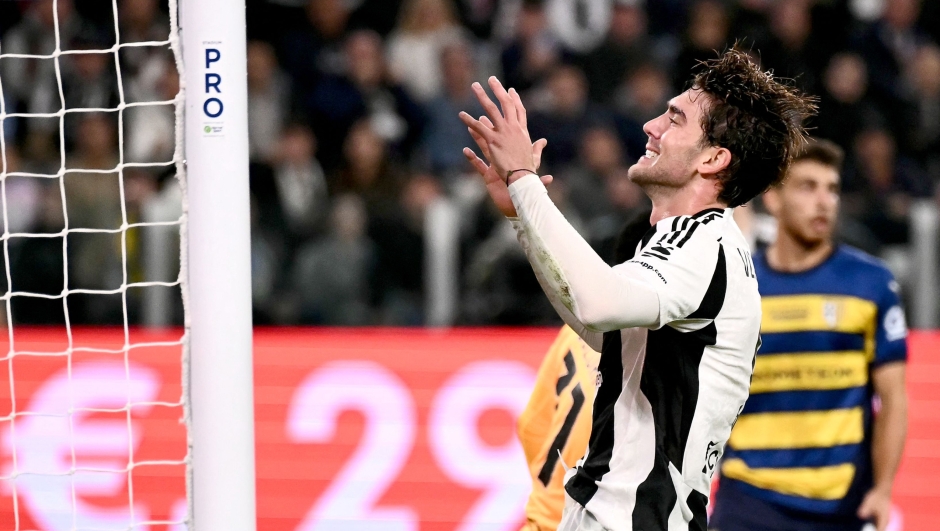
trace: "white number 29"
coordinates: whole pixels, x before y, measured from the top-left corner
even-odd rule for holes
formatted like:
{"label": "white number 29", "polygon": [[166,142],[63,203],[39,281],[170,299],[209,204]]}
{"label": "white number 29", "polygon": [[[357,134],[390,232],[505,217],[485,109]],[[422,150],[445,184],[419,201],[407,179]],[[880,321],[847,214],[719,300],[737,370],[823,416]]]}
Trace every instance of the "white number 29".
{"label": "white number 29", "polygon": [[413,531],[418,529],[418,515],[409,507],[375,507],[376,502],[394,481],[412,449],[415,435],[415,405],[408,389],[395,374],[377,363],[366,361],[337,361],[325,365],[306,378],[295,393],[287,416],[287,434],[290,439],[299,443],[328,443],[334,436],[338,417],[343,411],[354,410],[361,412],[366,420],[361,442],[350,459],[306,516],[297,531]]}
{"label": "white number 29", "polygon": [[[287,430],[290,439],[298,443],[326,443],[333,439],[339,414],[349,410],[360,411],[366,418],[365,432],[354,454],[309,512],[297,531],[412,531],[418,528],[419,518],[413,509],[406,507],[375,507],[376,503],[394,481],[409,457],[415,439],[416,409],[409,389],[393,372],[371,361],[336,361],[323,366],[306,378],[295,393],[288,413]],[[481,440],[477,427],[479,417],[489,409],[506,410],[516,419],[525,407],[535,376],[532,368],[520,362],[500,361],[482,361],[466,365],[446,382],[433,400],[429,420],[430,447],[439,467],[453,481],[463,486],[485,491],[458,526],[459,531],[508,531],[518,525],[531,486],[524,455],[519,444],[512,437],[502,446],[491,446]]]}

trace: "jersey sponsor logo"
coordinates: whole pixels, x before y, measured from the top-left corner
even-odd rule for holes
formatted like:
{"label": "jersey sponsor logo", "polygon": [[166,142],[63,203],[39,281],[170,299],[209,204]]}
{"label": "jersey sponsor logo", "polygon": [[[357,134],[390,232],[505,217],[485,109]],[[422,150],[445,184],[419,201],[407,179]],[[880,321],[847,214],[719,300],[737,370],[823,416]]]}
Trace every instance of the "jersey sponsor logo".
{"label": "jersey sponsor logo", "polygon": [[750,390],[751,394],[800,390],[819,390],[844,389],[865,385],[868,381],[868,361],[864,351],[829,352],[763,355],[757,356]]}
{"label": "jersey sponsor logo", "polygon": [[658,277],[664,284],[668,284],[668,282],[660,272],[659,270],[646,262],[642,261],[635,260],[631,260],[630,263],[635,263],[655,273]]}

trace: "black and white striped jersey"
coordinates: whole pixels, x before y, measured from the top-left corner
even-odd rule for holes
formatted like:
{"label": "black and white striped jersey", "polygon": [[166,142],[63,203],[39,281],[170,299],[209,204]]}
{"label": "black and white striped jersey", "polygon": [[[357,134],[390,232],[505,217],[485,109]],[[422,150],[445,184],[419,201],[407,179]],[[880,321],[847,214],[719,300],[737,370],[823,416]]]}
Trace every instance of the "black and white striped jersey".
{"label": "black and white striped jersey", "polygon": [[709,209],[693,215],[665,218],[650,229],[633,259],[611,268],[578,235],[548,198],[539,178],[527,175],[509,187],[519,217],[511,219],[536,275],[557,311],[592,347],[602,352],[588,454],[566,475],[566,491],[604,527],[614,531],[650,531],[705,530],[710,481],[734,423],[747,397],[759,335],[761,309],[757,283],[747,244],[732,217],[732,209]]}

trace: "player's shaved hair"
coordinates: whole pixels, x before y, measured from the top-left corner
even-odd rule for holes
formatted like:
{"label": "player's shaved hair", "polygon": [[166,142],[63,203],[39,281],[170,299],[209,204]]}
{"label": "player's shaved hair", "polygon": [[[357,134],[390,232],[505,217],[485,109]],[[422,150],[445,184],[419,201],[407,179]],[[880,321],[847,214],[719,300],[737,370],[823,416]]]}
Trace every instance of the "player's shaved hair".
{"label": "player's shaved hair", "polygon": [[701,142],[706,146],[719,146],[728,149],[732,155],[730,164],[717,175],[724,185],[718,199],[731,207],[742,205],[782,180],[789,165],[805,144],[807,136],[804,124],[807,118],[815,114],[817,98],[805,94],[787,81],[774,78],[771,72],[766,72],[743,50],[736,45],[715,59],[700,62],[691,87],[710,96],[702,120],[703,137]]}

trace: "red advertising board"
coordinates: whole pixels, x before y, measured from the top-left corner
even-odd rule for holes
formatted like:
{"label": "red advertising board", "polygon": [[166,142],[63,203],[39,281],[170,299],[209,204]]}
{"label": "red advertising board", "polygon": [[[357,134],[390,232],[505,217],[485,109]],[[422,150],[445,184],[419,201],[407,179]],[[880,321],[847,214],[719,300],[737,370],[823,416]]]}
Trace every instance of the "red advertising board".
{"label": "red advertising board", "polygon": [[[344,522],[358,521],[356,529],[413,530],[516,529],[522,522],[522,508],[530,486],[522,452],[515,439],[514,420],[525,404],[542,356],[557,331],[553,329],[466,329],[443,332],[413,329],[259,329],[255,334],[255,377],[258,525],[260,531],[342,529]],[[186,445],[182,419],[179,332],[132,332],[126,342],[122,330],[76,330],[69,341],[63,330],[17,329],[14,337],[15,357],[0,360],[0,530],[122,529],[177,530],[185,512],[184,460]],[[940,402],[940,333],[916,333],[912,335],[909,377],[911,425],[906,455],[895,490],[897,513],[892,529],[932,530],[940,510]],[[9,352],[8,340],[1,341],[0,352]]]}

